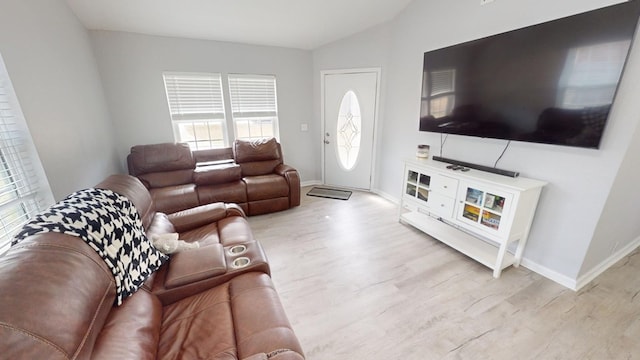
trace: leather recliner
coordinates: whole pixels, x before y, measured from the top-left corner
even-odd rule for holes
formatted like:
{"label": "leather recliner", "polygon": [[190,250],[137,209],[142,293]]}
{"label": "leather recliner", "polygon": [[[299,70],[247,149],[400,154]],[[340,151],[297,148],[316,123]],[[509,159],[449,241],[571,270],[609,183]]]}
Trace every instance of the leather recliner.
{"label": "leather recliner", "polygon": [[292,167],[284,163],[280,144],[273,138],[268,140],[248,141],[236,140],[231,148],[191,151],[186,143],[168,143],[133,146],[127,158],[129,173],[139,178],[150,192],[160,211],[170,213],[209,203],[221,202],[238,204],[249,216],[284,210],[300,205],[300,178],[298,172]]}
{"label": "leather recliner", "polygon": [[[146,281],[144,286],[118,306],[114,305],[116,290],[114,278],[104,261],[89,245],[77,237],[58,233],[45,233],[29,236],[0,256],[0,357],[14,359],[193,359],[300,360],[304,357],[297,339],[287,319],[269,275],[269,267],[259,244],[255,241],[242,211],[235,205],[211,204],[168,215],[156,211],[153,199],[139,180],[127,175],[113,175],[95,187],[108,189],[127,197],[136,207],[148,236],[158,233],[179,232],[181,240],[199,241],[201,248],[176,254]],[[244,244],[247,250],[242,256],[255,259],[250,265],[240,269],[229,268],[227,261],[235,259],[230,247]]]}

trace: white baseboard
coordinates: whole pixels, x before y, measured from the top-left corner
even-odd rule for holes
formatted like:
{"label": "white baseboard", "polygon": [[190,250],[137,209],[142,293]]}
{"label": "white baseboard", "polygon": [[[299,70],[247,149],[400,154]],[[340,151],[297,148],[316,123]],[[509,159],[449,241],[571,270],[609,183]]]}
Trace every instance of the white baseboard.
{"label": "white baseboard", "polygon": [[616,263],[628,255],[640,246],[640,236],[633,241],[613,254],[583,275],[578,277],[577,279],[573,279],[543,266],[529,260],[523,257],[521,264],[525,267],[549,279],[574,291],[578,291]]}
{"label": "white baseboard", "polygon": [[577,290],[576,284],[576,280],[548,268],[525,258],[523,258],[520,265],[551,280],[574,291]]}
{"label": "white baseboard", "polygon": [[318,180],[309,180],[311,181],[307,181],[301,182],[300,186],[303,187],[319,185],[322,185],[322,182]]}
{"label": "white baseboard", "polygon": [[640,237],[638,237],[627,245],[614,253],[609,257],[593,268],[583,275],[578,277],[577,283],[576,290],[578,290],[586,285],[609,268],[622,259],[628,255],[640,246]]}
{"label": "white baseboard", "polygon": [[378,189],[372,189],[371,192],[393,203],[397,205],[400,204],[400,200],[397,198],[385,192]]}

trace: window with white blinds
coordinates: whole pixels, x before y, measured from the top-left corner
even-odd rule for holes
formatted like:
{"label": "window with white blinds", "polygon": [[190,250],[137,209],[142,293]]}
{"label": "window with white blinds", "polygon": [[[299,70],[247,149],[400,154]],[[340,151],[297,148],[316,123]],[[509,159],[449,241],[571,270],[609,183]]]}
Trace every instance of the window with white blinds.
{"label": "window with white blinds", "polygon": [[23,116],[2,58],[0,56],[0,254],[6,251],[9,247],[13,237],[29,219],[52,203],[53,198],[43,173]]}
{"label": "window with white blinds", "polygon": [[186,142],[193,150],[200,149],[222,148],[228,146],[228,140],[226,134],[226,126],[221,74],[197,73],[164,73],[163,75],[169,108],[174,131],[175,141],[180,142]]}
{"label": "window with white blinds", "polygon": [[229,74],[228,77],[231,109],[236,139],[252,140],[257,139],[274,137],[279,140],[278,127],[278,119],[276,85],[276,76],[268,75],[234,74]]}

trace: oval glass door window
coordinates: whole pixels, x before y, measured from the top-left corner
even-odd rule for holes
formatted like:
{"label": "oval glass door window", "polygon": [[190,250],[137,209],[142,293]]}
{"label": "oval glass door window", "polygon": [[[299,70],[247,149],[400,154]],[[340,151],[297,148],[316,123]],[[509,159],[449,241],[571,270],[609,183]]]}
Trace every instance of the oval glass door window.
{"label": "oval glass door window", "polygon": [[336,144],[338,157],[340,165],[346,170],[351,170],[355,165],[360,151],[361,133],[362,124],[360,106],[357,98],[354,92],[349,89],[344,96],[341,102],[338,114],[337,129],[337,139]]}

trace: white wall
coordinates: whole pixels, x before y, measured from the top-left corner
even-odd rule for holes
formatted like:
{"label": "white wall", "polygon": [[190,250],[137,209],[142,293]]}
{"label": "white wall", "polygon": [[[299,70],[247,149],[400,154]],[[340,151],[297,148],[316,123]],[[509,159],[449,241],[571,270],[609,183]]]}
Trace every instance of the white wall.
{"label": "white wall", "polygon": [[310,51],[272,47],[247,45],[222,42],[142,35],[120,32],[92,31],[91,35],[110,110],[116,126],[119,158],[126,164],[126,157],[132,145],[157,143],[174,141],[162,76],[164,71],[197,72],[232,73],[276,74],[277,82],[280,136],[286,163],[297,168],[303,181],[316,180],[316,161],[310,147],[311,132],[301,132],[300,124],[311,124],[312,84],[311,55]]}
{"label": "white wall", "polygon": [[4,59],[31,134],[55,198],[59,199],[78,189],[93,186],[109,174],[119,171],[119,163],[114,148],[113,126],[110,120],[88,34],[64,1],[59,0],[0,1],[0,52]]}
{"label": "white wall", "polygon": [[[381,64],[386,75],[385,110],[381,117],[383,126],[378,150],[379,166],[377,171],[379,190],[399,198],[402,178],[402,159],[414,156],[417,144],[432,144],[432,154],[440,151],[440,135],[418,132],[423,53],[430,50],[510,30],[620,2],[600,0],[570,0],[559,2],[551,0],[496,1],[481,7],[478,0],[415,0],[388,25],[391,33],[389,43],[381,46],[390,52],[387,65],[371,48],[360,52],[347,52],[331,51],[333,47],[361,49],[361,44],[374,43],[379,36],[379,27],[314,51],[314,73],[338,65],[343,67],[360,66],[370,59]],[[600,150],[592,150],[517,142],[513,142],[498,167],[520,171],[523,176],[549,181],[543,193],[525,254],[525,264],[570,286],[577,278],[621,161],[627,150],[638,119],[634,102],[640,85],[631,82],[640,67],[640,44],[635,49],[605,132]],[[505,145],[505,141],[454,136],[448,137],[442,156],[492,166]],[[638,237],[640,229],[629,229],[625,237]]]}

